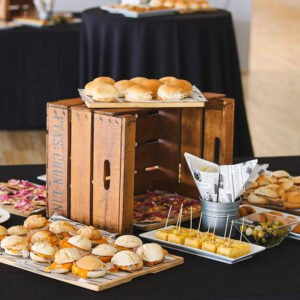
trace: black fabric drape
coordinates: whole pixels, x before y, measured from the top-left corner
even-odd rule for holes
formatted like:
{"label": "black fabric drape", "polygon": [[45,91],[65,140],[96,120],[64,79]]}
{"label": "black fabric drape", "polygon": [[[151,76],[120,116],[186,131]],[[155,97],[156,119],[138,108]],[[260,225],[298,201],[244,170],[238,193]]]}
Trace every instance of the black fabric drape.
{"label": "black fabric drape", "polygon": [[[281,245],[267,250],[246,261],[233,265],[229,265],[176,251],[169,250],[172,254],[183,256],[185,261],[183,265],[156,274],[148,275],[134,279],[130,282],[99,293],[74,286],[15,268],[4,264],[0,264],[0,299],[17,299],[21,298],[28,299],[103,299],[195,299],[284,299],[300,299],[299,275],[300,261],[297,256],[299,249],[299,241],[287,238]],[[37,183],[36,176],[45,173],[45,166],[39,165],[31,166],[0,166],[0,181],[5,181],[11,178],[27,179]],[[259,159],[259,163],[270,163],[270,170],[285,169],[293,175],[299,175],[300,157],[270,158]],[[2,225],[7,227],[22,223],[25,219],[12,215],[10,220]],[[185,226],[189,226],[188,222]]]}
{"label": "black fabric drape", "polygon": [[79,60],[80,25],[75,24],[73,25],[65,25],[53,26],[45,28],[31,28],[25,27],[8,30],[0,31],[0,129],[32,129],[45,128],[46,124],[46,102],[67,98],[78,97],[77,88],[79,84],[78,80]]}
{"label": "black fabric drape", "polygon": [[126,18],[120,15],[110,14],[98,9],[91,9],[83,12],[83,21],[81,47],[80,72],[80,82],[82,87],[87,82],[100,75],[110,76],[117,80],[139,76],[154,78],[171,75],[187,79],[198,86],[202,91],[209,91],[223,93],[236,100],[235,129],[235,156],[253,156],[252,148],[245,110],[241,82],[241,78],[234,32],[230,13],[222,10],[215,12],[136,19]]}

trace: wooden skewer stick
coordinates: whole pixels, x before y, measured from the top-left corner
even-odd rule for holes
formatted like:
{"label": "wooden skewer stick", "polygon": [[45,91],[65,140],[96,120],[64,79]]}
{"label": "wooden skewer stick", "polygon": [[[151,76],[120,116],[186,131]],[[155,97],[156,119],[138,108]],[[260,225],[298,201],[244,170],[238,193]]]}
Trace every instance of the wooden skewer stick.
{"label": "wooden skewer stick", "polygon": [[169,219],[170,213],[172,209],[172,204],[169,209],[169,210],[167,218],[165,225],[165,229],[167,227]]}
{"label": "wooden skewer stick", "polygon": [[210,214],[208,227],[207,236],[209,235],[210,227],[211,220],[211,216]]}
{"label": "wooden skewer stick", "polygon": [[176,229],[178,227],[180,215],[181,207],[180,210],[178,214],[176,225]]}
{"label": "wooden skewer stick", "polygon": [[215,233],[216,226],[218,218],[218,216],[216,216],[214,227],[212,238],[212,243],[213,241],[213,240]]}
{"label": "wooden skewer stick", "polygon": [[178,235],[180,232],[181,223],[182,217],[182,210],[183,204],[181,204],[180,213],[180,219],[178,227]]}
{"label": "wooden skewer stick", "polygon": [[202,212],[201,212],[198,226],[197,237],[198,238],[200,232],[200,228],[202,219]]}
{"label": "wooden skewer stick", "polygon": [[228,240],[227,247],[229,247],[230,241],[232,230],[233,224],[233,220],[231,220],[231,224],[229,236]]}
{"label": "wooden skewer stick", "polygon": [[226,236],[228,224],[229,219],[229,215],[228,213],[227,217],[225,229],[224,236],[224,241]]}
{"label": "wooden skewer stick", "polygon": [[240,231],[240,244],[242,239],[242,234],[244,226],[244,219],[243,217],[242,224],[242,229]]}
{"label": "wooden skewer stick", "polygon": [[190,232],[192,229],[192,207],[191,205],[191,209],[190,220]]}

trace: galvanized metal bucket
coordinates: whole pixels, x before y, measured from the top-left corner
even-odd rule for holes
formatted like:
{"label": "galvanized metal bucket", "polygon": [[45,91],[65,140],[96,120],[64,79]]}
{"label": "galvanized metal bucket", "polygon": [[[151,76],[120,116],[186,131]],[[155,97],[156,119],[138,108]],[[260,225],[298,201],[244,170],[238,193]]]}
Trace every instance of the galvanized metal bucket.
{"label": "galvanized metal bucket", "polygon": [[[216,220],[217,219],[215,234],[220,236],[224,236],[227,218],[228,216],[228,223],[226,235],[228,237],[231,225],[231,220],[237,219],[240,202],[240,200],[238,201],[226,203],[222,202],[212,202],[203,200],[200,198],[202,210],[202,214],[201,231],[206,232],[210,226],[210,232],[213,232]],[[238,233],[233,225],[232,232],[232,237]]]}

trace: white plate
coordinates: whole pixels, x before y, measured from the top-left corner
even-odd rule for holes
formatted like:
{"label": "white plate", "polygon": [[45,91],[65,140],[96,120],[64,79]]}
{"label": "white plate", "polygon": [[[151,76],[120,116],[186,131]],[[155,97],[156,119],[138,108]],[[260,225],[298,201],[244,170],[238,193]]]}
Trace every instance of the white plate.
{"label": "white plate", "polygon": [[[161,240],[156,238],[155,235],[156,230],[140,234],[139,236],[146,239],[154,242],[159,243],[168,248],[191,254],[202,257],[221,262],[229,264],[233,264],[250,258],[254,255],[260,252],[265,250],[266,248],[258,245],[250,244],[251,246],[251,250],[250,254],[245,255],[235,259],[226,257],[218,254],[190,247]],[[166,228],[171,228],[175,226],[169,226]]]}
{"label": "white plate", "polygon": [[41,175],[36,178],[41,181],[46,182],[46,174],[42,175]]}
{"label": "white plate", "polygon": [[5,222],[10,219],[10,213],[7,211],[1,208],[0,209],[0,224]]}

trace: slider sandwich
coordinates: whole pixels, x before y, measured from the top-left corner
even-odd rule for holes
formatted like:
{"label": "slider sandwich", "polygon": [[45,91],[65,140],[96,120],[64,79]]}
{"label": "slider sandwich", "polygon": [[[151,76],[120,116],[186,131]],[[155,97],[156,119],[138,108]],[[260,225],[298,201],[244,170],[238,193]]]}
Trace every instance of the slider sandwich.
{"label": "slider sandwich", "polygon": [[8,231],[7,230],[4,226],[0,225],[0,241],[1,241],[8,235]]}
{"label": "slider sandwich", "polygon": [[128,80],[121,80],[117,82],[116,82],[114,86],[116,87],[119,92],[119,96],[123,98],[124,96],[125,98],[125,95],[126,89],[133,85],[134,85],[136,84],[132,81]]}
{"label": "slider sandwich", "polygon": [[112,259],[111,261],[114,265],[115,267],[124,271],[135,271],[141,269],[143,266],[143,261],[140,257],[140,256],[135,253],[131,251],[125,250],[126,251],[121,251],[115,254]]}
{"label": "slider sandwich", "polygon": [[107,77],[103,76],[102,77],[98,77],[93,80],[94,83],[99,84],[105,84],[114,85],[115,83],[114,79],[110,78],[112,77]]}
{"label": "slider sandwich", "polygon": [[171,85],[173,85],[179,87],[184,95],[184,99],[186,97],[189,97],[193,90],[193,86],[192,85],[189,81],[181,79],[171,79],[167,81],[166,84]]}
{"label": "slider sandwich", "polygon": [[58,248],[54,245],[50,243],[44,242],[36,242],[32,247],[31,246],[30,257],[33,261],[41,263],[49,263],[53,261],[54,259],[55,254],[58,250]]}
{"label": "slider sandwich", "polygon": [[103,239],[100,230],[92,226],[89,226],[85,225],[79,230],[78,231],[78,235],[87,237],[92,243],[93,245],[98,244],[107,243],[107,239]]}
{"label": "slider sandwich", "polygon": [[15,225],[17,226],[13,226],[7,229],[8,234],[10,235],[14,235],[26,237],[28,232],[27,228],[25,226],[21,225]]}
{"label": "slider sandwich", "polygon": [[78,260],[79,258],[80,260],[81,255],[79,250],[75,248],[65,248],[56,252],[54,261],[50,266],[46,268],[46,272],[61,273],[65,273],[70,272],[72,268],[73,262]]}
{"label": "slider sandwich", "polygon": [[116,247],[120,250],[131,250],[135,251],[138,247],[142,245],[143,243],[141,239],[133,235],[122,235],[115,240],[114,245]]}
{"label": "slider sandwich", "polygon": [[134,102],[145,101],[151,101],[152,99],[152,91],[149,89],[141,85],[134,85],[126,89],[125,95],[125,99],[128,101]]}
{"label": "slider sandwich", "polygon": [[82,255],[84,254],[88,254],[90,252],[92,245],[91,241],[86,237],[84,236],[77,235],[68,239],[65,239],[60,242],[60,247],[61,249],[66,248],[75,248],[79,250]]}
{"label": "slider sandwich", "polygon": [[92,254],[97,256],[105,263],[110,262],[112,258],[118,251],[119,250],[115,247],[109,244],[102,244],[97,246],[92,250]]}
{"label": "slider sandwich", "polygon": [[44,231],[39,231],[33,234],[28,240],[31,244],[34,244],[38,242],[45,242],[50,243],[54,245],[58,245],[60,241],[60,239],[53,233],[49,231],[43,230]]}
{"label": "slider sandwich", "polygon": [[163,84],[158,88],[157,95],[158,100],[168,100],[166,101],[175,100],[181,100],[184,98],[184,94],[181,88],[177,86],[168,84]]}
{"label": "slider sandwich", "polygon": [[50,224],[49,229],[52,233],[56,234],[60,239],[71,237],[77,234],[77,228],[76,228],[70,223],[66,221],[57,221]]}
{"label": "slider sandwich", "polygon": [[154,79],[148,79],[144,81],[140,84],[143,86],[152,91],[152,95],[153,97],[157,97],[157,91],[159,87],[163,84],[160,80]]}
{"label": "slider sandwich", "polygon": [[97,256],[91,255],[86,255],[81,258],[76,262],[73,264],[72,268],[72,272],[74,275],[78,275],[79,277],[87,279],[88,278],[96,278],[104,276],[106,274],[106,270],[103,268],[105,267],[103,263]]}
{"label": "slider sandwich", "polygon": [[1,246],[7,254],[15,256],[21,256],[28,257],[29,253],[28,250],[29,246],[26,238],[24,237],[18,236],[12,235],[14,236],[8,236],[4,238],[1,242]]}
{"label": "slider sandwich", "polygon": [[24,222],[24,227],[26,227],[28,232],[27,235],[28,236],[32,235],[35,232],[42,230],[48,230],[50,222],[44,217],[41,215],[35,215],[28,217]]}
{"label": "slider sandwich", "polygon": [[176,77],[170,76],[166,76],[168,77],[163,77],[159,79],[162,83],[166,83],[168,80],[173,79],[178,79]]}
{"label": "slider sandwich", "polygon": [[146,80],[148,79],[144,77],[135,77],[129,80],[132,81],[134,83],[136,84],[134,85],[140,85],[141,84]]}
{"label": "slider sandwich", "polygon": [[152,266],[160,263],[163,262],[167,253],[159,244],[155,243],[146,243],[148,244],[144,244],[137,249],[136,254],[139,255],[144,262],[146,266]]}
{"label": "slider sandwich", "polygon": [[188,3],[184,0],[177,0],[175,3],[175,8],[181,10],[187,10],[189,8]]}
{"label": "slider sandwich", "polygon": [[101,85],[97,85],[94,89],[92,95],[94,101],[107,102],[111,102],[116,101],[119,96],[119,91],[113,85],[107,84],[99,84]]}

